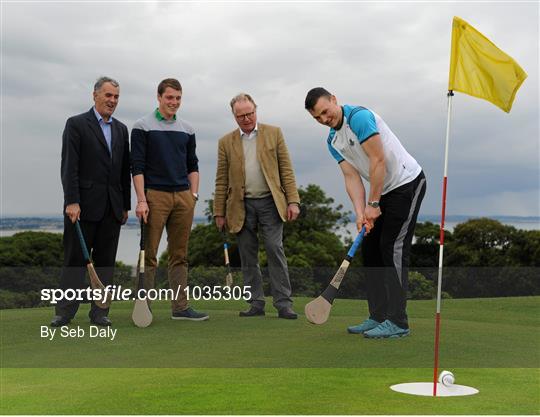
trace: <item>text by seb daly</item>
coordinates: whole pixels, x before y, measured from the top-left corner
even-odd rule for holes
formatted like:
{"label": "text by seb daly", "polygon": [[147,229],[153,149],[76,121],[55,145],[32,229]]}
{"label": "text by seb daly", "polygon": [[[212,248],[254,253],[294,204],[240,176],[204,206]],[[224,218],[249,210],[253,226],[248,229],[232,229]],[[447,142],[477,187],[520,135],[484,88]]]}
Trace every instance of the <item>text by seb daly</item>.
{"label": "text by seb daly", "polygon": [[41,326],[40,331],[40,335],[42,339],[47,339],[51,341],[56,337],[67,339],[71,338],[78,339],[84,338],[107,339],[114,341],[118,330],[111,327],[102,327],[91,325],[88,329],[78,326],[75,328],[69,328],[68,326],[64,326],[57,328],[51,328],[47,326]]}

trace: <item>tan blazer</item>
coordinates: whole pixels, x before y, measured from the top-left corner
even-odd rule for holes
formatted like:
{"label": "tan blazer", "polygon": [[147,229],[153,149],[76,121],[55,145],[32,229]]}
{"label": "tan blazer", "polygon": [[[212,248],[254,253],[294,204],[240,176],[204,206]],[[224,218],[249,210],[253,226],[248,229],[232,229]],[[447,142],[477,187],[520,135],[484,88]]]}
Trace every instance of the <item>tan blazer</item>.
{"label": "tan blazer", "polygon": [[[215,184],[214,207],[214,216],[225,216],[230,233],[238,233],[242,228],[245,218],[244,196],[245,192],[245,164],[242,140],[240,134],[240,130],[236,129],[223,137],[219,140],[217,170]],[[264,175],[281,218],[286,221],[288,204],[300,202],[291,161],[280,127],[258,123],[258,131],[256,141],[257,157]]]}

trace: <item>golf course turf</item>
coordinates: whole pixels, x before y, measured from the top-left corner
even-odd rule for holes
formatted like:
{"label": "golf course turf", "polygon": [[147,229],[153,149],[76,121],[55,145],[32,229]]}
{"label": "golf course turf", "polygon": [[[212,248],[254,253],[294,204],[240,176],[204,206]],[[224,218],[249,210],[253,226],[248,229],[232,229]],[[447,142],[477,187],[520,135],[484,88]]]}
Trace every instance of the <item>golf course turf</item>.
{"label": "golf course turf", "polygon": [[[130,318],[132,302],[114,303],[110,316],[117,331],[115,338],[89,338],[88,306],[84,304],[69,328],[85,330],[84,337],[61,337],[58,331],[52,341],[40,335],[40,326],[48,324],[53,314],[52,308],[1,310],[1,414],[540,414],[540,297],[511,298],[444,300],[442,309],[440,367],[454,372],[456,383],[476,387],[481,392],[475,396],[438,398],[409,396],[391,391],[389,385],[406,382],[429,382],[432,377],[434,317],[434,301],[411,301],[408,308],[412,332],[409,338],[386,340],[370,340],[346,333],[346,326],[363,320],[367,308],[365,301],[337,299],[328,323],[320,326],[310,325],[302,314],[297,321],[279,320],[268,299],[266,317],[238,318],[238,311],[245,308],[245,303],[226,301],[195,301],[193,307],[211,314],[208,322],[181,322],[170,320],[169,304],[165,302],[153,303],[154,323],[147,329],[134,328]],[[295,298],[295,308],[299,313],[310,299]]]}

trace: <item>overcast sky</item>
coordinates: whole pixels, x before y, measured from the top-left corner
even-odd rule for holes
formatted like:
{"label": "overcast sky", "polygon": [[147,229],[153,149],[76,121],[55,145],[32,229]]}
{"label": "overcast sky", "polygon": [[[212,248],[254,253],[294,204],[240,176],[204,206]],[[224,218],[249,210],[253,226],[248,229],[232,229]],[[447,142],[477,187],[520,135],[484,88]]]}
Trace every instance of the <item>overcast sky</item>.
{"label": "overcast sky", "polygon": [[[314,86],[325,86],[343,103],[366,106],[379,114],[423,167],[429,183],[421,214],[440,213],[447,106],[447,89],[452,17],[457,15],[471,24],[522,65],[528,76],[518,93],[509,115],[487,102],[457,92],[454,99],[449,171],[447,214],[540,216],[539,88],[539,2],[504,2],[437,3],[433,2],[222,3],[2,2],[2,40],[1,175],[3,215],[61,215],[63,197],[60,179],[61,134],[68,116],[88,111],[92,104],[91,89],[98,75],[108,75],[120,81],[121,99],[114,116],[131,128],[135,120],[156,108],[155,89],[161,78],[177,77],[183,85],[183,100],[179,115],[195,126],[201,179],[201,199],[212,197],[218,138],[236,127],[228,106],[229,99],[240,91],[252,94],[258,105],[258,121],[282,127],[293,160],[298,186],[315,183],[348,209],[352,207],[345,192],[340,169],[328,153],[326,145],[327,127],[316,124],[303,107],[306,92]],[[204,204],[200,204],[196,215],[201,215]]]}

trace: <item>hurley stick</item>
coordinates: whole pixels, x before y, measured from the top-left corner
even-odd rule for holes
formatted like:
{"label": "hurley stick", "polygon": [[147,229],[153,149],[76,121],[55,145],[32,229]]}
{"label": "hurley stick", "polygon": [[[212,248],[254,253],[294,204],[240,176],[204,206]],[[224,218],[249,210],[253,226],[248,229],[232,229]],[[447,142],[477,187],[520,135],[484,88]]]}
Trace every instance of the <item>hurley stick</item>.
{"label": "hurley stick", "polygon": [[223,242],[224,251],[225,267],[226,265],[228,271],[225,280],[225,286],[228,287],[232,287],[233,281],[228,251],[228,245],[225,231],[223,229],[222,233],[224,244]]}
{"label": "hurley stick", "polygon": [[305,314],[308,321],[314,324],[322,324],[326,322],[329,316],[331,310],[332,304],[338,293],[338,289],[353,258],[357,249],[361,243],[365,233],[365,227],[364,225],[355,239],[347,255],[328,286],[319,297],[305,305]]}
{"label": "hurley stick", "polygon": [[141,217],[140,224],[141,230],[140,247],[138,265],[137,269],[138,273],[137,293],[132,315],[132,319],[135,325],[142,328],[147,327],[151,324],[153,317],[146,298],[141,298],[139,295],[139,291],[144,288],[145,264],[145,259],[144,226],[144,222]]}
{"label": "hurley stick", "polygon": [[77,220],[75,224],[76,231],[79,238],[80,243],[85,261],[87,264],[87,268],[89,275],[91,289],[99,289],[101,293],[102,297],[100,300],[94,300],[96,305],[101,308],[108,308],[110,302],[107,298],[105,290],[105,287],[98,276],[90,257],[84,238],[80,225],[79,220]]}

